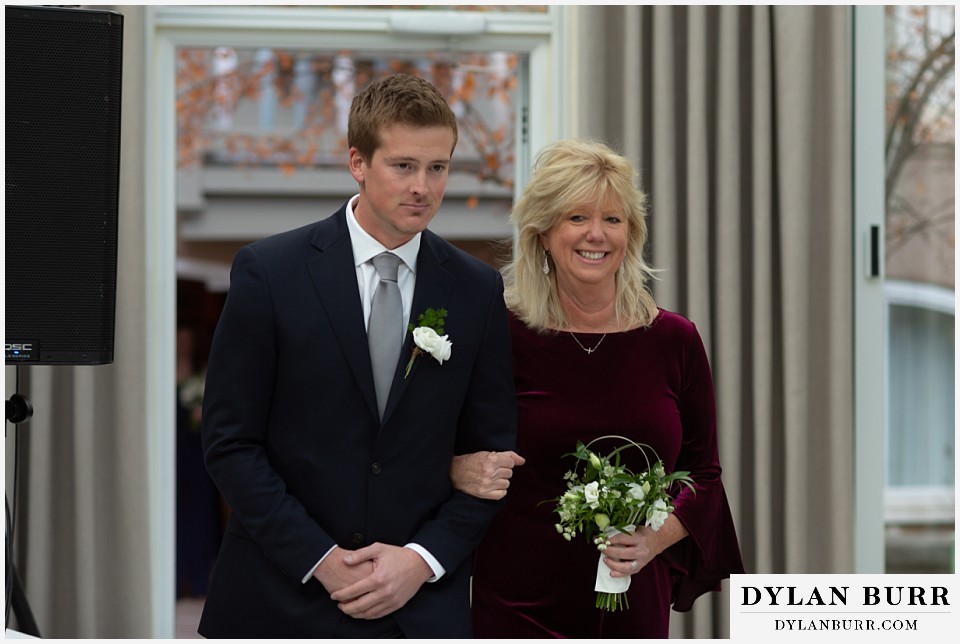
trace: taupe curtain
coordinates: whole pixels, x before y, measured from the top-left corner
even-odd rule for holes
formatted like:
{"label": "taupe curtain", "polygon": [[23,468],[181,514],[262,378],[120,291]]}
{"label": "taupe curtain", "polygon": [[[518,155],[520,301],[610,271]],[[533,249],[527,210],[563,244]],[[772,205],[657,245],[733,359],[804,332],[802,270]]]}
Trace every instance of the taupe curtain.
{"label": "taupe curtain", "polygon": [[[20,475],[16,530],[16,562],[33,613],[44,638],[147,638],[155,633],[152,611],[156,583],[151,574],[150,531],[147,488],[149,472],[146,428],[143,405],[146,394],[145,306],[147,289],[145,259],[145,159],[143,7],[111,7],[124,15],[124,57],[119,222],[115,362],[111,365],[67,367],[26,367],[21,370],[21,389],[36,408],[32,420],[20,427]],[[14,433],[7,427],[7,492],[11,494]],[[9,397],[12,368],[6,368]]]}
{"label": "taupe curtain", "polygon": [[[660,305],[688,316],[697,324],[710,355],[717,392],[721,461],[748,573],[841,573],[853,571],[852,229],[850,7],[821,6],[593,6],[581,8],[577,28],[585,105],[578,126],[580,134],[608,141],[637,163],[651,201],[649,257],[662,272],[653,289]],[[728,637],[728,597],[726,592],[702,597],[689,614],[673,613],[672,637]]]}

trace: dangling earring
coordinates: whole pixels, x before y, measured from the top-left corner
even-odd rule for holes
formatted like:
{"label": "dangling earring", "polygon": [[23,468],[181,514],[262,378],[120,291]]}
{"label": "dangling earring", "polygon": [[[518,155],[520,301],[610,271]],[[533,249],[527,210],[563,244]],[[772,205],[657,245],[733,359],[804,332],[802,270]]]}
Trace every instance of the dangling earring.
{"label": "dangling earring", "polygon": [[544,275],[548,275],[550,273],[550,269],[548,261],[549,253],[548,249],[544,249],[544,260],[542,270]]}

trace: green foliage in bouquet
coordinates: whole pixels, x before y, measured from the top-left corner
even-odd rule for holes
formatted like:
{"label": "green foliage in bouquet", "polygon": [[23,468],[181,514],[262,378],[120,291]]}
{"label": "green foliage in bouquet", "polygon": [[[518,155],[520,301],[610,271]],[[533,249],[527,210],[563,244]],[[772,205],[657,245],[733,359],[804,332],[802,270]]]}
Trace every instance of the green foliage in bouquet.
{"label": "green foliage in bouquet", "polygon": [[[555,512],[561,517],[555,528],[568,542],[581,533],[602,552],[611,544],[606,532],[610,528],[629,533],[633,527],[643,525],[658,531],[674,508],[671,490],[675,485],[684,485],[695,492],[694,482],[687,471],[677,471],[667,474],[660,458],[652,461],[646,454],[648,449],[656,455],[652,448],[619,436],[604,436],[593,441],[588,445],[578,441],[574,452],[563,456],[577,458],[574,468],[566,473],[567,491],[555,500]],[[628,448],[636,448],[641,451],[647,466],[641,473],[634,473],[621,461],[621,452]],[[607,610],[623,609],[626,600],[624,593],[598,593],[597,606]],[[617,438],[625,443],[605,456],[591,450],[590,445],[604,438]]]}

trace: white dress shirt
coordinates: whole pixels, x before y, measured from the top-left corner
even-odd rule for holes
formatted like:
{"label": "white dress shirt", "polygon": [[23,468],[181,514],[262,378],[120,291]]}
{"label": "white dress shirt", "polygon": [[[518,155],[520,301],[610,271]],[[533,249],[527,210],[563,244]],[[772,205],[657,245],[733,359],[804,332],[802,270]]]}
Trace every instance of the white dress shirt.
{"label": "white dress shirt", "polygon": [[[379,283],[379,277],[371,260],[377,255],[388,250],[400,258],[401,262],[398,268],[398,282],[403,310],[403,324],[402,337],[406,337],[416,279],[416,268],[421,239],[421,233],[416,234],[410,241],[395,249],[388,249],[366,232],[357,221],[353,210],[358,194],[348,201],[346,212],[346,219],[356,265],[356,271],[365,324],[368,327],[373,296]],[[404,546],[412,549],[424,559],[435,575],[428,582],[437,581],[445,574],[445,570],[436,558],[419,544],[409,543]],[[331,548],[303,578],[303,583],[309,580],[316,568],[337,546]]]}
{"label": "white dress shirt", "polygon": [[419,252],[421,237],[419,233],[406,243],[394,249],[388,249],[366,232],[357,221],[353,211],[354,197],[347,205],[346,219],[349,232],[356,266],[358,283],[365,324],[368,328],[373,297],[379,283],[379,276],[372,262],[372,258],[388,250],[401,259],[398,269],[397,280],[403,308],[403,322],[402,337],[406,337],[412,304],[416,275],[417,256]]}

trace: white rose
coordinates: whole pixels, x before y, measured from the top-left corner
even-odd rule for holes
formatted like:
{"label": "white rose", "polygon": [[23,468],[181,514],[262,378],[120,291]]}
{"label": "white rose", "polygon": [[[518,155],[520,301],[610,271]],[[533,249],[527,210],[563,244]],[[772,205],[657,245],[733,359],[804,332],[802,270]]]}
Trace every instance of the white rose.
{"label": "white rose", "polygon": [[413,336],[415,344],[421,349],[432,356],[440,363],[450,358],[452,350],[452,344],[448,339],[448,335],[439,336],[434,329],[427,327],[419,327],[414,329]]}
{"label": "white rose", "polygon": [[640,484],[634,483],[630,483],[627,495],[632,498],[638,500],[643,500],[645,496],[645,492]]}
{"label": "white rose", "polygon": [[656,531],[660,529],[668,516],[667,505],[662,499],[659,499],[653,503],[653,509],[649,517],[646,522],[646,525]]}
{"label": "white rose", "polygon": [[584,487],[584,496],[586,501],[590,506],[592,508],[597,508],[599,505],[599,483],[595,481],[588,484]]}

